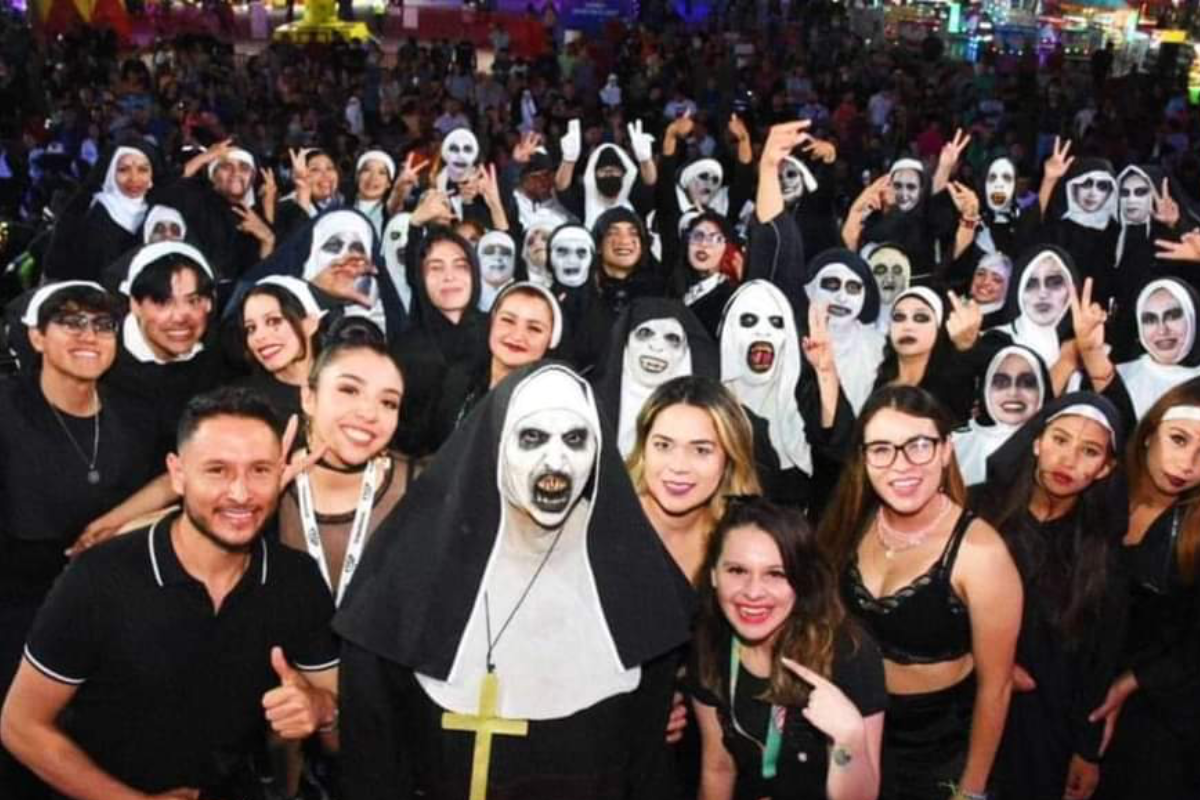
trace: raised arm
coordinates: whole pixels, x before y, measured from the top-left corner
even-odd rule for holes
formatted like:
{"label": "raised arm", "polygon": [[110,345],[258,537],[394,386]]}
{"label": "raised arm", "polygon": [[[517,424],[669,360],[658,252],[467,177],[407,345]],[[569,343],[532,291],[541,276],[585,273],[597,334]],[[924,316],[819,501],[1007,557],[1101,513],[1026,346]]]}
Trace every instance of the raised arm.
{"label": "raised arm", "polygon": [[805,142],[808,136],[805,132],[811,123],[807,120],[798,120],[772,126],[770,130],[759,161],[757,192],[755,203],[755,214],[759,223],[768,223],[784,211],[785,205],[779,178],[779,165],[795,148]]}
{"label": "raised arm", "polygon": [[1047,212],[1054,190],[1057,184],[1070,168],[1074,160],[1069,154],[1072,144],[1071,139],[1063,143],[1056,136],[1054,146],[1054,151],[1044,164],[1042,181],[1039,191],[1039,203],[1043,217]]}

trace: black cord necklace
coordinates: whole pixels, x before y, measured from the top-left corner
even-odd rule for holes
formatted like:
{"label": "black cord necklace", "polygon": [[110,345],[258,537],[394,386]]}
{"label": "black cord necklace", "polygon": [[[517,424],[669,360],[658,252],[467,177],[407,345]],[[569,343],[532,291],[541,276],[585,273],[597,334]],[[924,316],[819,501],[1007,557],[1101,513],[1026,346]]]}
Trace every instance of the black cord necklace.
{"label": "black cord necklace", "polygon": [[517,612],[526,600],[534,584],[542,572],[559,541],[564,530],[560,528],[556,534],[553,541],[523,591],[520,597],[508,615],[494,639],[491,634],[490,611],[490,605],[488,591],[484,590],[485,616],[485,629],[487,640],[486,664],[488,673],[495,672],[495,665],[492,658],[495,648],[513,620]]}
{"label": "black cord necklace", "polygon": [[369,460],[357,465],[339,466],[330,463],[323,457],[318,460],[317,464],[321,467],[334,472],[342,474],[358,474],[364,472],[371,460]]}

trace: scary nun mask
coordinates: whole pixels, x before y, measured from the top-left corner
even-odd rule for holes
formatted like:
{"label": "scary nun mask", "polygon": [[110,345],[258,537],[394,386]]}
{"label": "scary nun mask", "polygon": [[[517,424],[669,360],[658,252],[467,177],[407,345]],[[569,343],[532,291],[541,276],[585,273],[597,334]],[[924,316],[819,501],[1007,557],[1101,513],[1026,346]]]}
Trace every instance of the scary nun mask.
{"label": "scary nun mask", "polygon": [[1161,396],[1178,384],[1200,375],[1200,349],[1196,341],[1196,324],[1197,298],[1195,290],[1177,278],[1163,278],[1148,283],[1139,294],[1136,303],[1136,316],[1139,340],[1145,353],[1137,359],[1117,366],[1118,374],[1132,403],[1135,414],[1139,420]]}
{"label": "scary nun mask", "polygon": [[443,140],[440,153],[445,166],[443,174],[438,182],[440,188],[445,189],[448,184],[461,182],[470,176],[479,158],[480,150],[477,138],[470,129],[458,128],[447,134]]}
{"label": "scary nun mask", "polygon": [[849,249],[829,249],[815,257],[808,267],[809,281],[804,285],[809,301],[824,306],[841,387],[855,412],[860,409],[873,389],[878,369],[883,357],[885,335],[875,328],[880,309],[879,290],[868,263]]}
{"label": "scary nun mask", "polygon": [[515,272],[516,250],[511,236],[506,231],[492,230],[481,237],[477,245],[477,253],[480,265],[482,282],[478,308],[483,311],[489,312],[498,293],[503,287],[514,279]]}
{"label": "scary nun mask", "polygon": [[791,304],[779,289],[766,280],[752,280],[742,285],[732,296],[726,306],[720,333],[721,380],[746,408],[767,421],[770,442],[778,457],[782,469],[796,468],[808,475],[812,475],[812,454],[796,398],[796,390],[801,372],[800,340]]}
{"label": "scary nun mask", "polygon": [[570,289],[576,289],[586,284],[591,274],[596,254],[595,241],[587,228],[572,223],[561,226],[552,233],[547,244],[547,261],[555,284]]}
{"label": "scary nun mask", "polygon": [[391,217],[384,228],[381,239],[381,245],[386,269],[397,291],[406,313],[410,311],[412,300],[412,290],[407,278],[406,255],[412,213],[402,212]]}
{"label": "scary nun mask", "polygon": [[693,161],[679,170],[676,186],[676,194],[680,211],[712,209],[722,214],[728,214],[729,196],[728,188],[724,184],[724,171],[720,162],[712,158],[701,158]]}
{"label": "scary nun mask", "polygon": [[498,715],[530,721],[531,737],[538,721],[562,719],[639,688],[643,665],[686,642],[689,616],[683,580],[642,513],[619,456],[604,430],[589,386],[575,372],[560,364],[539,364],[517,370],[493,389],[443,446],[397,510],[373,537],[353,589],[335,620],[336,631],[351,644],[415,671],[421,690],[440,708],[464,714],[476,713],[489,669],[499,682]]}
{"label": "scary nun mask", "polygon": [[521,254],[530,280],[545,287],[550,287],[555,280],[548,263],[548,241],[555,230],[566,223],[566,219],[551,211],[543,209],[534,213],[525,228]]}
{"label": "scary nun mask", "polygon": [[898,296],[909,288],[912,271],[911,260],[900,246],[890,243],[880,243],[863,249],[879,292],[880,304],[879,325],[884,326],[879,329],[885,332],[890,318],[890,311]]}
{"label": "scary nun mask", "polygon": [[987,479],[987,458],[1040,409],[1047,399],[1051,384],[1049,373],[1044,363],[1036,353],[1022,345],[1010,345],[1000,349],[990,360],[980,389],[982,413],[964,428],[954,432],[952,438],[957,462],[966,486],[982,483]]}
{"label": "scary nun mask", "polygon": [[806,195],[811,194],[817,190],[818,182],[806,164],[795,156],[785,156],[780,162],[778,170],[781,189],[784,201],[789,205],[796,203]]}

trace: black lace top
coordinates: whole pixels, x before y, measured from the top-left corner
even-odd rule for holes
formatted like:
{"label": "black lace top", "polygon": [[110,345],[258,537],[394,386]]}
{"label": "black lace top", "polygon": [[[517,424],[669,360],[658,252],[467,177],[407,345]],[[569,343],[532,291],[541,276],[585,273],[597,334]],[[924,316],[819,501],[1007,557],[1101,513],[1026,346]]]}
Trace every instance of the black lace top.
{"label": "black lace top", "polygon": [[964,509],[941,555],[927,571],[908,585],[886,596],[877,598],[864,586],[856,556],[849,565],[842,583],[844,600],[872,634],[886,659],[899,664],[925,664],[955,660],[971,652],[971,626],[966,606],[954,591],[950,579],[961,542],[975,516]]}

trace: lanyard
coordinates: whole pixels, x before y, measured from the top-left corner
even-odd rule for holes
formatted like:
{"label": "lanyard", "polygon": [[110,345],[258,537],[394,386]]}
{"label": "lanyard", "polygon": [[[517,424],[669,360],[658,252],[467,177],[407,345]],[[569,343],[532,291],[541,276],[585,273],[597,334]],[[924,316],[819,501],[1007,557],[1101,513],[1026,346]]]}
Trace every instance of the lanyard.
{"label": "lanyard", "polygon": [[[358,502],[350,532],[346,553],[335,599],[335,606],[340,604],[364,548],[375,496],[377,459],[372,459],[364,471]],[[332,590],[333,586],[315,512],[310,480],[306,472],[302,472],[295,477],[300,517],[307,551],[317,562],[325,582]]]}
{"label": "lanyard", "polygon": [[761,770],[762,779],[771,779],[776,776],[778,759],[782,741],[782,733],[786,712],[784,707],[773,704],[770,709],[765,744],[745,731],[740,725],[736,717],[736,691],[738,675],[740,668],[740,644],[734,635],[731,645],[730,666],[730,714],[732,725],[738,733],[756,743],[763,751]]}

